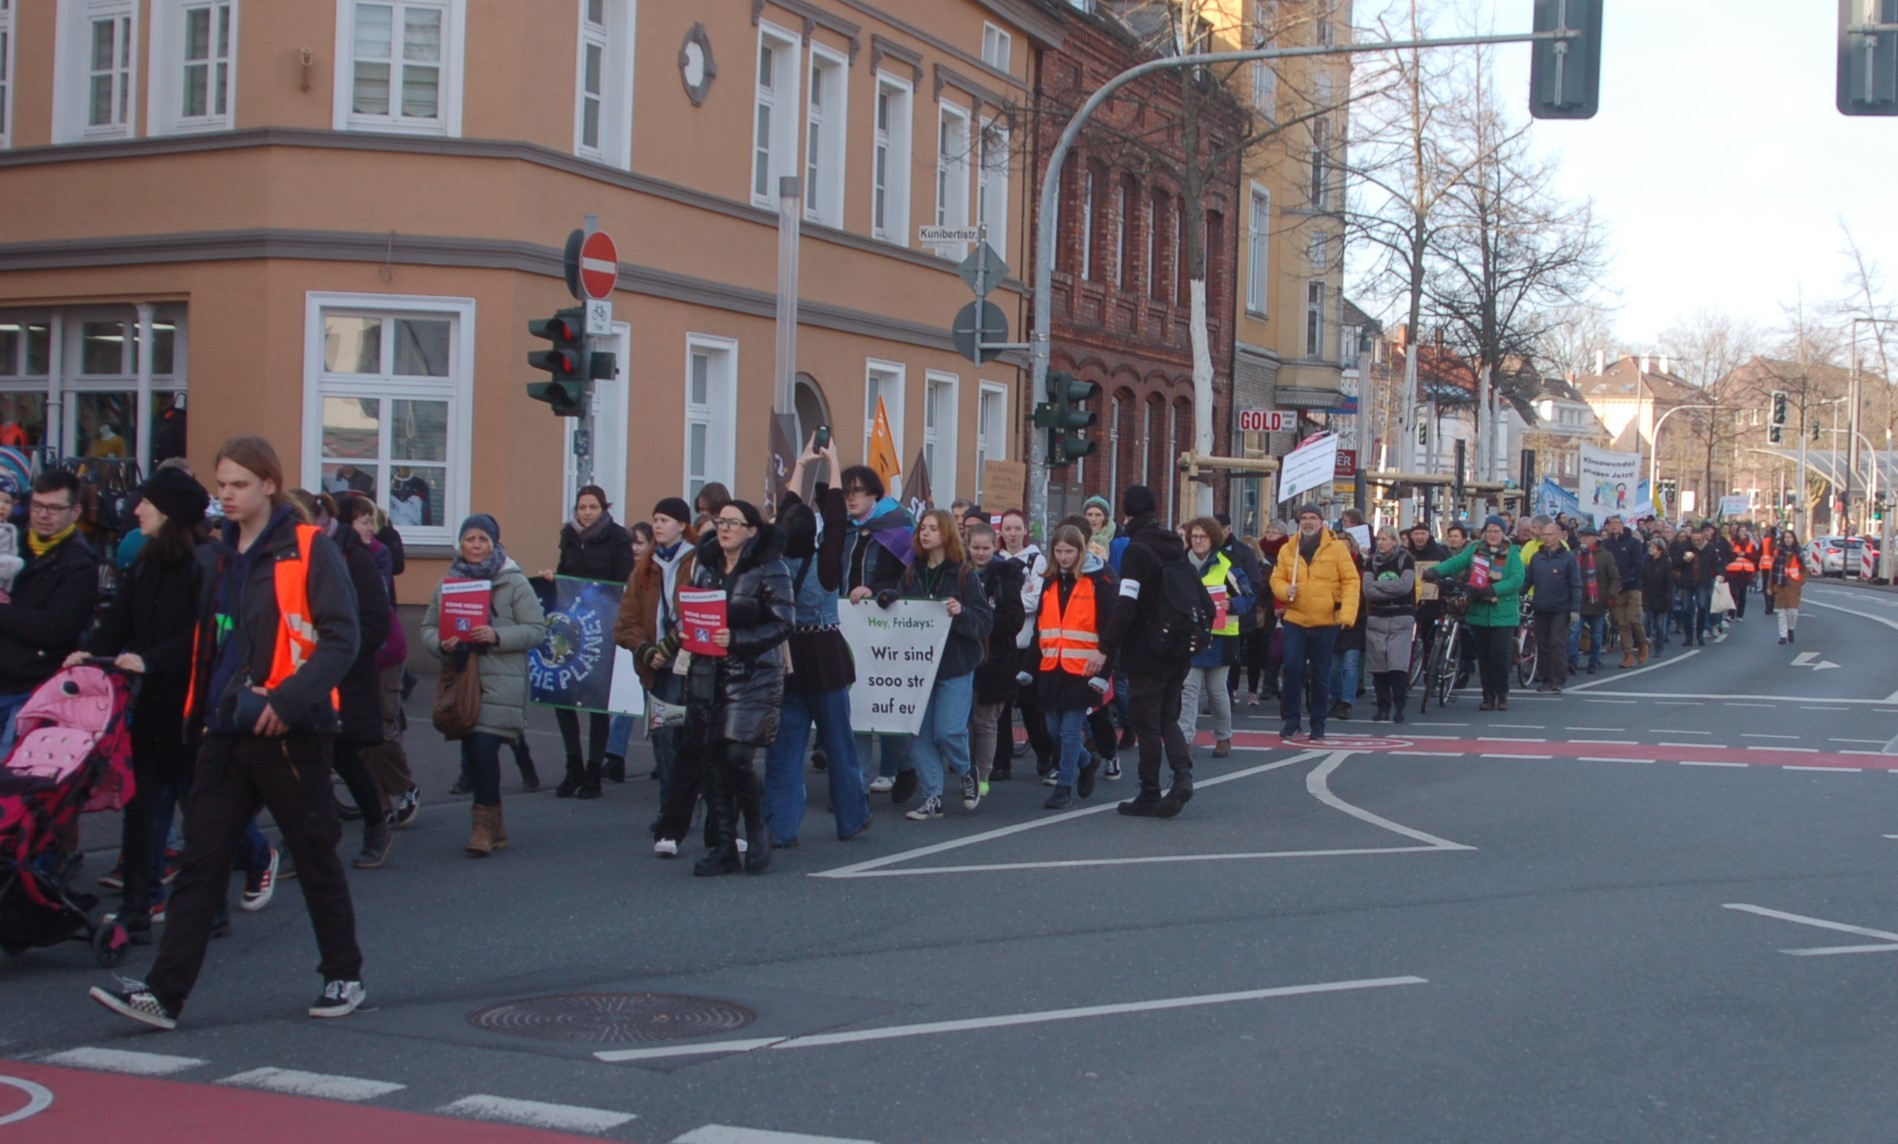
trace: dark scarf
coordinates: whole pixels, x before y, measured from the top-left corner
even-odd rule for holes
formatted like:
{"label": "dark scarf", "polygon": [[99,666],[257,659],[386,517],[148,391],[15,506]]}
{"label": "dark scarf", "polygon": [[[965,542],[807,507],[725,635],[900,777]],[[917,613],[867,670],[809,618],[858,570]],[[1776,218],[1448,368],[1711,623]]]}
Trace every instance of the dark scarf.
{"label": "dark scarf", "polygon": [[614,523],[610,511],[601,514],[591,526],[581,527],[577,520],[569,521],[567,526],[581,543],[586,543],[597,539],[609,527]]}
{"label": "dark scarf", "polygon": [[509,559],[505,549],[497,542],[490,557],[478,564],[470,564],[458,553],[451,563],[449,570],[451,576],[479,580],[493,580],[500,572]]}
{"label": "dark scarf", "polygon": [[1308,538],[1302,532],[1299,534],[1298,545],[1300,555],[1308,563],[1313,559],[1324,537],[1324,532],[1321,530]]}

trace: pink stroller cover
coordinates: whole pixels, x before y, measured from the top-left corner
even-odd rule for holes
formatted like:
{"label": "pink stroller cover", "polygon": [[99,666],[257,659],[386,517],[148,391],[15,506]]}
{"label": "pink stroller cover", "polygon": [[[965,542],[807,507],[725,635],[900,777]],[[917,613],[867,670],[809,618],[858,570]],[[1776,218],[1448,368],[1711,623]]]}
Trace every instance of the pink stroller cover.
{"label": "pink stroller cover", "polygon": [[60,671],[33,693],[16,717],[16,743],[4,766],[7,771],[51,780],[62,786],[83,769],[95,749],[107,755],[109,766],[97,787],[90,793],[82,811],[121,809],[133,792],[129,736],[125,731],[122,712],[126,702],[125,683],[97,667],[81,666]]}

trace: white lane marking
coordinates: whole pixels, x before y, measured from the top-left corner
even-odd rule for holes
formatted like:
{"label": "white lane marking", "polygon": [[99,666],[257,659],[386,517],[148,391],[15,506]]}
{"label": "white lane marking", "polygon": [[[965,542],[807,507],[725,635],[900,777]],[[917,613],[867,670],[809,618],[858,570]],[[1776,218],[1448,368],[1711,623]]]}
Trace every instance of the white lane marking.
{"label": "white lane marking", "polygon": [[42,1112],[54,1103],[53,1093],[42,1085],[20,1078],[0,1075],[0,1084],[17,1089],[26,1094],[28,1103],[23,1107],[0,1117],[0,1126],[6,1125],[26,1120]]}
{"label": "white lane marking", "polygon": [[[1380,847],[1282,851],[1166,855],[1100,859],[1052,860],[870,870],[855,874],[850,878],[867,878],[1085,868],[1161,864],[1295,858],[1365,856],[1438,852],[1447,848],[1438,846]],[[1454,847],[1458,849],[1475,849],[1471,847]]]}
{"label": "white lane marking", "polygon": [[1578,745],[1640,745],[1639,741],[1614,739],[1573,739],[1569,742]]}
{"label": "white lane marking", "polygon": [[1742,768],[1750,765],[1742,762],[1708,761],[1698,760],[1681,760],[1678,765],[1684,766],[1709,767]]}
{"label": "white lane marking", "polygon": [[460,1099],[437,1109],[442,1114],[488,1121],[502,1122],[558,1131],[605,1132],[636,1119],[635,1114],[571,1105],[509,1098],[477,1093]]}
{"label": "white lane marking", "polygon": [[1466,757],[1464,752],[1452,752],[1402,750],[1386,752],[1386,754],[1394,756],[1437,758],[1461,758]]}
{"label": "white lane marking", "polygon": [[1568,726],[1565,730],[1573,731],[1594,732],[1616,731],[1625,730],[1621,727],[1576,726]]}
{"label": "white lane marking", "polygon": [[1898,691],[1896,691],[1886,698],[1885,702],[1890,703],[1898,703]]}
{"label": "white lane marking", "polygon": [[[1755,733],[1741,733],[1740,737],[1745,738],[1782,740],[1796,740],[1799,736],[1787,734]],[[1836,742],[1846,740],[1831,740]]]}
{"label": "white lane marking", "polygon": [[1588,697],[1583,701],[1588,702],[1604,704],[1632,705],[1638,701],[1634,699],[1602,698],[1595,697]]}
{"label": "white lane marking", "polygon": [[[1189,996],[904,1025],[787,1038],[763,1042],[772,1050],[799,1049],[941,1034],[1216,1005],[1269,999],[1429,983],[1418,975],[1318,983],[1235,992]],[[595,1052],[595,1058],[610,1063],[679,1055],[677,1047]],[[696,1052],[719,1051],[716,1044],[689,1047]],[[759,1048],[757,1041],[723,1043],[728,1046],[744,1045]],[[725,1051],[751,1051],[733,1048]]]}
{"label": "white lane marking", "polygon": [[[914,859],[954,850],[1088,816],[1116,811],[1117,803],[1110,801],[1100,805],[1028,821],[829,870],[812,872],[810,877],[843,878],[859,876],[878,869]],[[1249,768],[1212,778],[1195,781],[1197,790],[1320,758],[1329,752],[1321,750],[1306,750],[1286,759]]]}
{"label": "white lane marking", "polygon": [[[1673,700],[1720,701],[1733,706],[1775,706],[1785,704],[1795,705],[1802,709],[1810,709],[1815,698],[1785,695],[1685,693],[1641,693],[1603,692],[1603,696],[1626,696],[1629,702],[1640,700],[1654,701]],[[1884,699],[1854,699],[1827,696],[1821,701],[1828,704],[1883,705],[1889,701]],[[1595,696],[1590,696],[1590,701],[1603,701]]]}
{"label": "white lane marking", "polygon": [[714,1124],[704,1126],[675,1138],[670,1144],[875,1144],[873,1142],[858,1139],[761,1130]]}
{"label": "white lane marking", "polygon": [[1525,729],[1542,730],[1547,729],[1545,725],[1532,725],[1502,724],[1499,723],[1491,725],[1500,729]]}
{"label": "white lane marking", "polygon": [[1571,692],[1584,691],[1610,683],[1614,683],[1652,671],[1687,661],[1700,653],[1697,649],[1672,658],[1654,662],[1646,666],[1624,672],[1619,672],[1614,676],[1566,688]]}
{"label": "white lane marking", "polygon": [[1676,729],[1669,728],[1666,733],[1674,735],[1687,735],[1710,736],[1713,732],[1707,731]]}
{"label": "white lane marking", "polygon": [[[1662,747],[1685,748],[1728,749],[1725,744],[1698,741],[1692,742],[1674,742],[1662,741],[1655,744]],[[1769,749],[1767,748],[1750,748],[1754,749]]]}
{"label": "white lane marking", "polygon": [[1692,705],[1698,705],[1700,701],[1692,700],[1656,700],[1657,705],[1679,705],[1683,706]]}
{"label": "white lane marking", "polygon": [[206,1064],[203,1059],[146,1052],[92,1047],[82,1047],[40,1057],[40,1062],[47,1064],[144,1076],[167,1076]]}
{"label": "white lane marking", "polygon": [[375,1099],[403,1089],[405,1085],[368,1079],[268,1067],[263,1067],[224,1078],[216,1083],[254,1088],[280,1093],[344,1101],[357,1102]]}
{"label": "white lane marking", "polygon": [[1852,755],[1882,757],[1885,752],[1859,749],[1841,749],[1835,753],[1842,755]]}
{"label": "white lane marking", "polygon": [[[1724,908],[1828,930],[1875,938],[1888,942],[1898,942],[1898,935],[1889,932],[1792,913],[1746,903],[1726,903]],[[1784,949],[1779,952],[1794,956],[1823,956],[1827,955],[1898,951],[1898,944],[1883,944],[1792,949]]]}
{"label": "white lane marking", "polygon": [[1525,737],[1511,737],[1479,736],[1475,741],[1480,743],[1484,742],[1505,743],[1544,743],[1548,742],[1547,738]]}
{"label": "white lane marking", "polygon": [[1640,764],[1653,764],[1655,760],[1635,758],[1630,758],[1595,756],[1578,756],[1578,761],[1611,762],[1620,762]]}
{"label": "white lane marking", "polygon": [[1863,773],[1863,768],[1854,767],[1787,764],[1780,769],[1794,771],[1812,771],[1846,773]]}
{"label": "white lane marking", "polygon": [[1551,756],[1541,755],[1497,753],[1483,753],[1478,757],[1489,759],[1522,760],[1530,760],[1541,761],[1551,758]]}
{"label": "white lane marking", "polygon": [[1894,629],[1898,629],[1898,623],[1887,617],[1868,613],[1861,612],[1834,604],[1825,603],[1815,599],[1811,602],[1812,606],[1818,607],[1864,618]]}
{"label": "white lane marking", "polygon": [[1783,746],[1773,745],[1757,745],[1747,749],[1764,752],[1799,753],[1819,753],[1817,748]]}
{"label": "white lane marking", "polygon": [[1827,741],[1838,743],[1861,744],[1882,746],[1886,742],[1883,740],[1874,740],[1850,738],[1832,738]]}
{"label": "white lane marking", "polygon": [[1331,791],[1328,784],[1330,775],[1335,772],[1347,756],[1342,751],[1331,755],[1307,776],[1307,792],[1326,806],[1370,824],[1439,849],[1458,851],[1474,851],[1475,847],[1452,842],[1413,828],[1401,825],[1367,810],[1344,801]]}
{"label": "white lane marking", "polygon": [[1777,705],[1772,703],[1746,702],[1727,702],[1722,705],[1732,707],[1763,708],[1770,709]]}

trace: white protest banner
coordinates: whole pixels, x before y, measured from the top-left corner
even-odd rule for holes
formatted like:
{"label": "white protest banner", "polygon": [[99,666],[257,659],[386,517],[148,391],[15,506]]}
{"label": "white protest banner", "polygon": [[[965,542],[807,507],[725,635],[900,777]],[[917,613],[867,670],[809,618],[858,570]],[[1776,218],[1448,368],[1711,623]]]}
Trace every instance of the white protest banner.
{"label": "white protest banner", "polygon": [[1746,516],[1750,510],[1750,498],[1745,494],[1723,495],[1720,499],[1720,516],[1727,518],[1738,518]]}
{"label": "white protest banner", "polygon": [[850,690],[852,730],[859,732],[912,735],[919,731],[952,621],[942,601],[899,600],[886,609],[871,601],[840,604],[840,626],[854,658],[856,681]]}
{"label": "white protest banner", "polygon": [[1599,525],[1610,515],[1620,514],[1625,516],[1634,509],[1639,499],[1642,461],[1639,454],[1613,452],[1583,443],[1580,450],[1579,510],[1589,523]]}
{"label": "white protest banner", "polygon": [[1281,503],[1310,490],[1329,483],[1334,479],[1339,440],[1336,435],[1328,435],[1308,442],[1285,456],[1281,462],[1279,497]]}

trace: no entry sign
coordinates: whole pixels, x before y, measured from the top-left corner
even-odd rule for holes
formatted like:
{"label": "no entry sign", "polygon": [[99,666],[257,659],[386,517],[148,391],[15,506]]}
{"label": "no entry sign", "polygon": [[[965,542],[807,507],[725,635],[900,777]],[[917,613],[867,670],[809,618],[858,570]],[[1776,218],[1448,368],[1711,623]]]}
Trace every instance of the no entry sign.
{"label": "no entry sign", "polygon": [[587,299],[602,300],[610,298],[617,282],[618,260],[616,244],[609,234],[603,231],[595,231],[586,236],[581,245],[579,264],[579,279]]}

